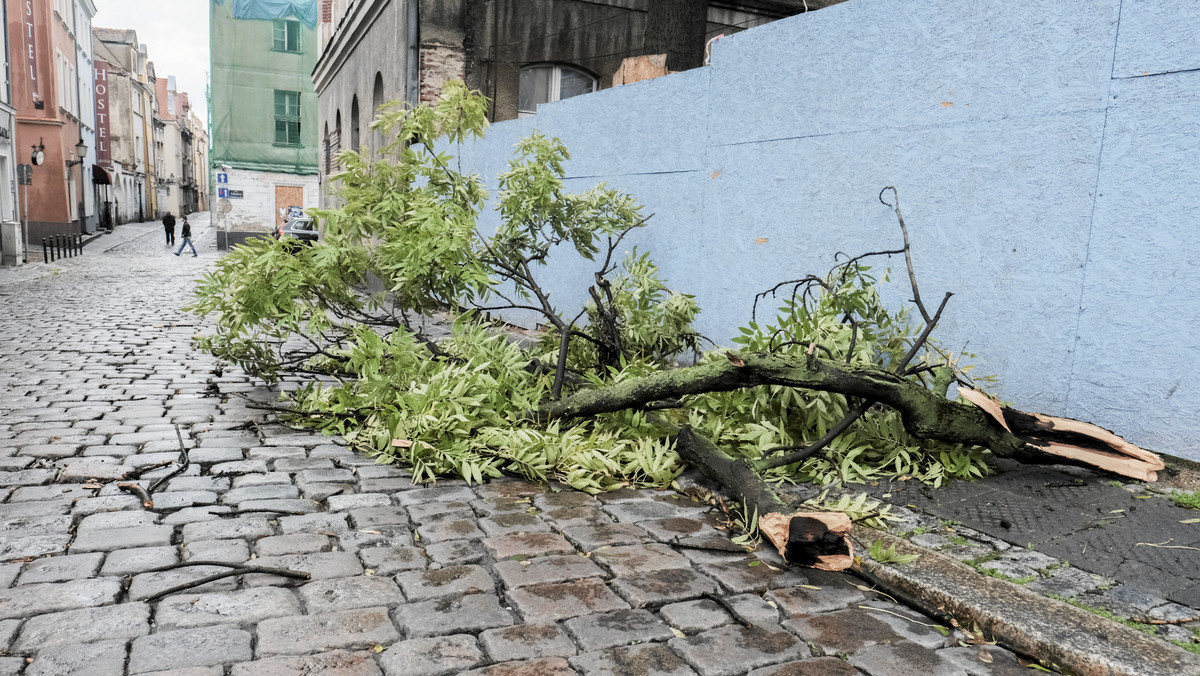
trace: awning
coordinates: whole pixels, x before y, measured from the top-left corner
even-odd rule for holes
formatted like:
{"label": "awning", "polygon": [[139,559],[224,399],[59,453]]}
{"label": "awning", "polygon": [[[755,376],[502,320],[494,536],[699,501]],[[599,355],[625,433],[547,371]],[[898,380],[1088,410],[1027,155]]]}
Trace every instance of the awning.
{"label": "awning", "polygon": [[109,171],[99,165],[94,164],[92,168],[93,183],[97,185],[112,185],[112,178]]}

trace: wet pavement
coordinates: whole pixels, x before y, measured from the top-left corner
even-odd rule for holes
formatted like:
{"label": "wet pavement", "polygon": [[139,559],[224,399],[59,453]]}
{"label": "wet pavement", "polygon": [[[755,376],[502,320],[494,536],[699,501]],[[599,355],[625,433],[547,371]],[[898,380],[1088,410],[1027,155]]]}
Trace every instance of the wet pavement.
{"label": "wet pavement", "polygon": [[[705,543],[727,543],[719,515],[707,505],[670,491],[624,490],[598,496],[511,479],[471,486],[455,479],[414,487],[403,469],[376,464],[331,438],[288,429],[237,395],[268,401],[277,394],[190,347],[189,339],[205,327],[183,311],[195,280],[217,255],[206,216],[194,218],[199,258],[171,256],[157,223],[124,225],[88,244],[82,257],[0,271],[0,655],[0,674],[169,674],[194,676],[288,674],[756,674],[1024,674],[1014,654],[996,646],[963,644],[967,636],[892,601],[851,575],[788,568],[773,552],[735,553],[705,549]],[[170,588],[228,569],[224,563],[307,571],[307,582],[251,571],[173,593]],[[154,490],[152,508],[116,484],[129,481],[148,488],[181,458],[177,428],[191,460],[186,470]],[[937,521],[921,535],[947,536]],[[911,510],[908,520],[933,519]]]}
{"label": "wet pavement", "polygon": [[1200,511],[1175,505],[1167,488],[1073,467],[1040,467],[1001,462],[1002,472],[973,483],[958,482],[937,489],[912,482],[882,482],[866,490],[894,505],[906,518],[892,530],[920,546],[940,551],[985,573],[1020,584],[1040,593],[1147,625],[1142,629],[1169,640],[1195,646],[1200,628]]}

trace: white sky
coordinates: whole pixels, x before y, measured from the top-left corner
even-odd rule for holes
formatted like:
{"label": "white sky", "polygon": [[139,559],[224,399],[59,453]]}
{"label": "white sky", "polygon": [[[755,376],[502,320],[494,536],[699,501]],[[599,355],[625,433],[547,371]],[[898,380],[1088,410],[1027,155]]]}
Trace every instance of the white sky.
{"label": "white sky", "polygon": [[209,0],[94,0],[98,11],[93,20],[93,27],[136,30],[139,42],[146,46],[149,58],[154,64],[157,77],[176,76],[177,91],[187,92],[194,111],[202,119],[207,119],[207,104],[205,91],[210,64],[209,51]]}

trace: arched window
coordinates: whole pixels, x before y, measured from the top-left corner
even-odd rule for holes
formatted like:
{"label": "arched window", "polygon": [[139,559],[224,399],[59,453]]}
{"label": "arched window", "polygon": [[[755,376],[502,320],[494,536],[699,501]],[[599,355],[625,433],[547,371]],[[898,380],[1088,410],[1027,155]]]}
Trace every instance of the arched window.
{"label": "arched window", "polygon": [[356,151],[360,150],[360,120],[359,107],[357,95],[353,95],[350,117],[350,148]]}
{"label": "arched window", "polygon": [[335,128],[331,136],[330,147],[330,151],[332,159],[333,171],[340,171],[340,164],[337,157],[341,149],[341,144],[342,122],[340,110],[337,110],[335,117]]}
{"label": "arched window", "polygon": [[331,173],[332,165],[331,140],[328,122],[325,122],[322,139],[323,147],[323,161],[324,173],[327,175]]}
{"label": "arched window", "polygon": [[[381,72],[377,72],[374,79],[371,112],[372,119],[379,115],[380,109],[384,103],[384,84]],[[383,147],[383,138],[381,133],[378,129],[372,131],[373,148],[376,152]]]}
{"label": "arched window", "polygon": [[598,86],[598,79],[584,70],[572,66],[557,64],[539,64],[523,67],[520,72],[518,110],[518,118],[535,116],[539,104],[561,100],[595,91]]}

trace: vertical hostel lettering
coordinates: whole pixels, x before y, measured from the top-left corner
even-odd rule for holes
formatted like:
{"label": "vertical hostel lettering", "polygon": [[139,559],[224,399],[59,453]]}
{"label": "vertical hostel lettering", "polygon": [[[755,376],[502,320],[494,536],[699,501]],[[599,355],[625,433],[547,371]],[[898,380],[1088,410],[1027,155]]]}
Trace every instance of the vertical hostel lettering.
{"label": "vertical hostel lettering", "polygon": [[35,35],[35,18],[33,4],[33,0],[25,0],[24,25],[24,38],[26,50],[26,64],[29,74],[29,79],[32,99],[36,104],[40,99],[36,62]]}
{"label": "vertical hostel lettering", "polygon": [[95,105],[97,164],[106,167],[112,166],[109,132],[109,97],[107,88],[108,62],[96,58],[94,65],[94,83]]}

